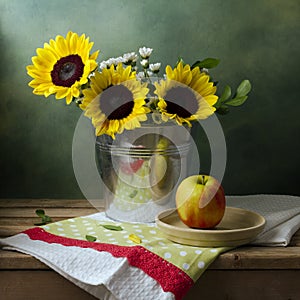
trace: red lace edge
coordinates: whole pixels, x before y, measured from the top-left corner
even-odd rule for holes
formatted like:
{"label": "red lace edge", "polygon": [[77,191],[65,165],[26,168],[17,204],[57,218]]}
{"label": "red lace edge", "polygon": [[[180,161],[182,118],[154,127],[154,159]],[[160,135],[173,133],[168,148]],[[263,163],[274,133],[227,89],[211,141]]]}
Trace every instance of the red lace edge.
{"label": "red lace edge", "polygon": [[52,244],[53,243],[57,243],[66,246],[74,246],[82,248],[91,248],[100,252],[105,251],[110,253],[115,257],[126,257],[130,265],[140,269],[159,283],[164,291],[174,293],[176,300],[182,299],[189,289],[193,286],[194,282],[187,274],[177,267],[156,254],[141,246],[122,246],[104,243],[92,242],[58,236],[45,231],[44,229],[36,227],[38,228],[33,228],[23,231],[31,240],[38,240]]}

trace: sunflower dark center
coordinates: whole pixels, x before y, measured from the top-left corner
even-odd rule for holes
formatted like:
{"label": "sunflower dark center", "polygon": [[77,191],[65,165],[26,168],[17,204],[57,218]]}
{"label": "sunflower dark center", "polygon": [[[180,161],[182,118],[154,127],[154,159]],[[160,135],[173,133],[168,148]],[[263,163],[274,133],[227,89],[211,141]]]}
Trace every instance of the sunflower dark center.
{"label": "sunflower dark center", "polygon": [[165,98],[167,105],[167,112],[171,114],[176,114],[180,117],[185,118],[187,118],[196,113],[198,109],[198,101],[194,94],[189,88],[185,87],[177,86],[178,87],[174,87],[167,91]]}
{"label": "sunflower dark center", "polygon": [[133,109],[134,105],[133,96],[132,92],[122,85],[116,85],[110,87],[103,91],[100,97],[100,108],[102,112],[106,115],[109,120],[119,120],[128,117],[131,113]]}
{"label": "sunflower dark center", "polygon": [[56,86],[70,87],[78,80],[80,79],[83,74],[84,69],[84,65],[80,56],[76,54],[72,55],[70,55],[62,58],[58,60],[54,66],[52,71],[51,72],[51,76],[53,84],[58,85]]}

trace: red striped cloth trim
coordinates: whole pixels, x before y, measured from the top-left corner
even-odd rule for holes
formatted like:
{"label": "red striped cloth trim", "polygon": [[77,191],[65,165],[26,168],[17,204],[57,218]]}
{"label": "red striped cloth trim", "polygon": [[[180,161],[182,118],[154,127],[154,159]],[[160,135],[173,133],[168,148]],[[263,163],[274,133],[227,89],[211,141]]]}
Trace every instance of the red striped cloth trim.
{"label": "red striped cloth trim", "polygon": [[187,292],[194,284],[193,280],[184,272],[169,262],[145,248],[141,246],[122,246],[110,244],[85,241],[86,240],[78,240],[59,236],[46,232],[43,228],[35,227],[22,232],[27,235],[33,240],[38,240],[49,243],[57,243],[66,246],[74,246],[84,248],[90,248],[99,251],[105,251],[110,253],[115,257],[126,257],[130,265],[138,268],[142,270],[148,275],[157,281],[165,292],[172,292],[175,296],[176,300],[182,299]]}

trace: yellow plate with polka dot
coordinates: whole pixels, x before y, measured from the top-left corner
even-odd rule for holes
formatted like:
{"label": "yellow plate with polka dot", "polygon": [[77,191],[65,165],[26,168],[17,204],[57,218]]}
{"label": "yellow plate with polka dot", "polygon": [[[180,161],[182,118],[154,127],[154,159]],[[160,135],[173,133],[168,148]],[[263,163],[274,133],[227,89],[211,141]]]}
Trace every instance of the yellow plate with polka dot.
{"label": "yellow plate with polka dot", "polygon": [[261,233],[265,225],[265,221],[264,217],[254,212],[238,208],[230,207],[226,207],[222,221],[213,229],[194,229],[187,226],[180,220],[176,209],[169,209],[158,214],[156,218],[156,223],[158,227],[165,235],[168,239],[181,244],[203,247],[234,247],[249,243],[254,240],[259,233]]}

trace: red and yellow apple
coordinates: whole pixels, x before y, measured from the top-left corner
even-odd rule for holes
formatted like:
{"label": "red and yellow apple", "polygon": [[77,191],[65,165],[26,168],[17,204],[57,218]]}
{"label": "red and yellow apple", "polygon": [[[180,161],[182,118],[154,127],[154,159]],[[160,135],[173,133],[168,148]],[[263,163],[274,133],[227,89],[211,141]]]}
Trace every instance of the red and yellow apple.
{"label": "red and yellow apple", "polygon": [[193,175],[184,179],[179,185],[176,192],[176,208],[181,221],[189,227],[203,229],[212,228],[219,224],[224,215],[226,203],[224,191],[218,180],[211,176],[205,175]]}

